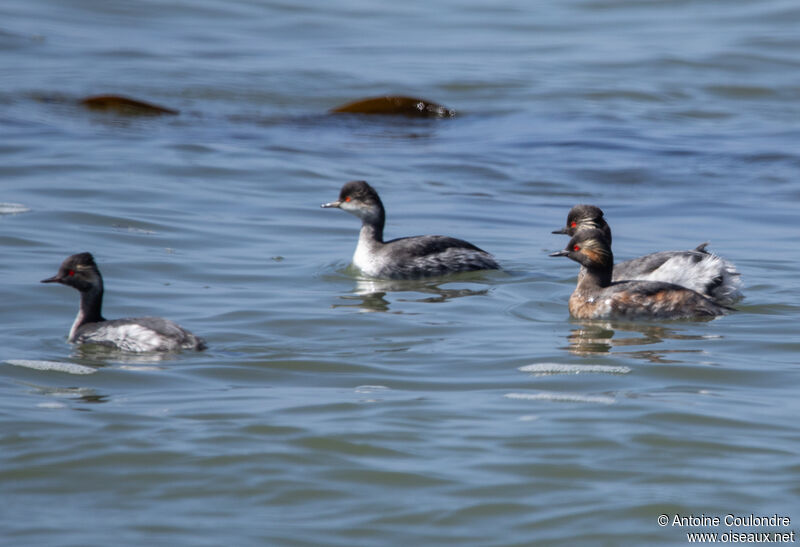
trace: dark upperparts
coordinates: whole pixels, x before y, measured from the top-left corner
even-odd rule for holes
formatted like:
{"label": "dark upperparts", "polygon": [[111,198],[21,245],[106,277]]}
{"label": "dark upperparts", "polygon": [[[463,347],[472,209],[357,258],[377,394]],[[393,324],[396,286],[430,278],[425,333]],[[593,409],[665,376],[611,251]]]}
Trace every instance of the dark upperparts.
{"label": "dark upperparts", "polygon": [[489,253],[478,247],[466,241],[456,238],[446,236],[432,235],[425,236],[415,236],[399,238],[391,240],[384,244],[391,245],[397,249],[403,248],[409,255],[436,254],[444,252],[452,248],[457,248],[469,250],[482,253],[489,255]]}

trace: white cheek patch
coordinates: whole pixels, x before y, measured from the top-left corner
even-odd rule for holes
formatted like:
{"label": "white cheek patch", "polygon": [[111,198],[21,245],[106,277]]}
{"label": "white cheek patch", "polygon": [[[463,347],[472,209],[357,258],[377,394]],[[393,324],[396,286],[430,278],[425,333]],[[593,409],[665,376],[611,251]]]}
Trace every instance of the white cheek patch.
{"label": "white cheek patch", "polygon": [[365,218],[370,215],[372,209],[363,204],[359,203],[350,202],[342,201],[339,207],[340,209],[349,213],[363,220]]}

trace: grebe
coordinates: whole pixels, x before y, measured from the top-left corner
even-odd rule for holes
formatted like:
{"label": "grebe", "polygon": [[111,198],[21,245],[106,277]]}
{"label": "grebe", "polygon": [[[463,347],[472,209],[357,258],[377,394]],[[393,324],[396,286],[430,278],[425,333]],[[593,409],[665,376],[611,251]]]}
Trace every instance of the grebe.
{"label": "grebe", "polygon": [[369,277],[396,279],[414,279],[460,272],[500,268],[491,254],[463,240],[444,236],[432,235],[401,238],[383,242],[383,232],[385,221],[385,210],[377,192],[366,181],[351,181],[342,186],[338,201],[322,204],[321,208],[339,208],[360,218],[362,222],[358,243],[353,258],[353,264]]}
{"label": "grebe", "polygon": [[173,322],[159,317],[150,317],[110,320],[104,319],[101,312],[104,289],[102,277],[92,255],[86,252],[73,255],[64,260],[55,276],[42,280],[41,283],[60,283],[74,288],[80,292],[81,298],[79,311],[70,331],[68,341],[78,344],[98,344],[113,347],[124,351],[139,352],[159,352],[186,349],[202,350],[206,348],[205,341]]}
{"label": "grebe", "polygon": [[630,319],[643,318],[666,319],[698,318],[719,316],[734,310],[718,304],[696,291],[671,283],[656,281],[633,280],[612,282],[613,256],[610,244],[601,229],[578,230],[565,249],[550,255],[554,257],[565,256],[581,264],[583,272],[569,300],[570,315],[580,319]]}
{"label": "grebe", "polygon": [[[691,289],[704,295],[722,305],[730,305],[742,298],[740,274],[733,264],[706,250],[708,243],[704,243],[692,250],[657,252],[619,263],[614,266],[612,281],[633,280],[661,281],[675,284]],[[580,230],[597,229],[604,233],[610,245],[612,241],[611,230],[604,218],[603,210],[595,206],[581,204],[573,207],[568,213],[566,226],[551,233],[573,236]]]}

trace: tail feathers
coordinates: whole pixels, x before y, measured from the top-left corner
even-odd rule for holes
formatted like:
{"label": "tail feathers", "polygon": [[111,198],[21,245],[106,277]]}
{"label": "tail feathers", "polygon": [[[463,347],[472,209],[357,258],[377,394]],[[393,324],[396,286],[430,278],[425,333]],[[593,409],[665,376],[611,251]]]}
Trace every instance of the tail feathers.
{"label": "tail feathers", "polygon": [[711,243],[709,242],[704,242],[697,246],[693,251],[698,252],[706,254],[711,254],[710,252],[706,250],[706,247]]}
{"label": "tail feathers", "polygon": [[[716,255],[703,250],[704,256],[698,262],[696,255],[692,257],[679,254],[669,259],[659,268],[646,276],[647,280],[673,283],[696,291],[706,296],[714,302],[722,306],[729,306],[742,298],[741,288],[742,284],[741,276],[733,264]],[[705,243],[696,249],[705,248]]]}

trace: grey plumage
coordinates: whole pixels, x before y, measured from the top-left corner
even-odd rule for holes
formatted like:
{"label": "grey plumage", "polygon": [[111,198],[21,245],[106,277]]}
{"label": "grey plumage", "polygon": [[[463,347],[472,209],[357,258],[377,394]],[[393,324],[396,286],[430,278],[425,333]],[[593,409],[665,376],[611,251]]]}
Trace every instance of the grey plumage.
{"label": "grey plumage", "polygon": [[158,317],[143,317],[117,319],[85,324],[77,329],[72,341],[79,344],[92,343],[113,347],[124,351],[139,352],[164,352],[185,349],[201,350],[206,349],[205,341],[170,320]]}
{"label": "grey plumage", "polygon": [[400,238],[384,242],[385,209],[376,191],[365,181],[350,181],[343,186],[337,201],[321,205],[325,208],[339,208],[361,218],[362,225],[356,250],[352,262],[368,276],[389,279],[416,279],[460,272],[493,269],[499,269],[499,265],[489,253],[470,243],[460,239],[445,236],[429,235]]}
{"label": "grey plumage", "polygon": [[133,352],[160,352],[187,349],[201,350],[206,349],[205,341],[171,321],[157,317],[150,317],[107,320],[102,316],[102,303],[104,292],[103,279],[91,253],[80,253],[71,256],[64,260],[55,276],[42,280],[42,283],[60,283],[74,288],[80,292],[81,298],[79,310],[69,334],[69,341],[78,344],[96,344]]}
{"label": "grey plumage", "polygon": [[[708,243],[702,243],[692,250],[676,251],[664,251],[653,253],[619,263],[614,265],[612,281],[636,280],[659,281],[672,283],[691,289],[704,295],[721,305],[730,305],[742,298],[741,287],[741,277],[734,264],[706,250]],[[580,204],[573,207],[568,213],[566,226],[553,232],[573,236],[580,230],[596,229],[602,233],[610,245],[612,241],[611,229],[604,217],[603,211],[594,205]]]}
{"label": "grey plumage", "polygon": [[569,309],[572,316],[583,319],[673,319],[714,317],[728,313],[732,308],[721,305],[693,290],[673,283],[641,280],[612,281],[613,266],[613,256],[610,245],[601,229],[578,230],[564,250],[551,254],[551,256],[565,256],[579,263],[582,268],[576,287],[569,300]]}

